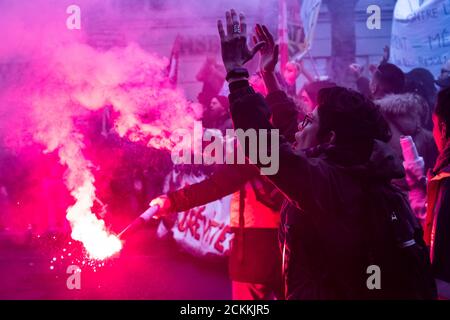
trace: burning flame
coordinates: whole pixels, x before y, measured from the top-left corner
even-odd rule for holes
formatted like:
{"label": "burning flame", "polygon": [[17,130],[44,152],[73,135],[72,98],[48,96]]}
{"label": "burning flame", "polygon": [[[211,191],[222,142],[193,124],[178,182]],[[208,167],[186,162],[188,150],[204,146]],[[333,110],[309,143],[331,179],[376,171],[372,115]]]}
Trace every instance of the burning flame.
{"label": "burning flame", "polygon": [[90,181],[86,181],[82,186],[72,192],[72,196],[78,201],[74,205],[67,210],[67,218],[70,222],[72,227],[72,238],[82,242],[90,258],[98,260],[103,260],[115,254],[121,250],[122,244],[118,237],[110,234],[106,231],[104,221],[99,219],[90,211],[95,197],[95,190],[93,185]]}
{"label": "burning flame", "polygon": [[82,136],[71,135],[71,139],[66,139],[65,143],[60,147],[59,154],[60,158],[68,167],[66,179],[66,183],[71,191],[71,194],[77,202],[67,209],[67,218],[71,225],[72,229],[71,235],[73,239],[82,242],[88,254],[89,258],[97,260],[103,260],[119,252],[122,248],[122,244],[118,237],[107,232],[104,221],[97,218],[91,211],[96,197],[95,193],[94,178],[90,170],[90,163],[82,155],[82,151],[83,145],[80,140]]}

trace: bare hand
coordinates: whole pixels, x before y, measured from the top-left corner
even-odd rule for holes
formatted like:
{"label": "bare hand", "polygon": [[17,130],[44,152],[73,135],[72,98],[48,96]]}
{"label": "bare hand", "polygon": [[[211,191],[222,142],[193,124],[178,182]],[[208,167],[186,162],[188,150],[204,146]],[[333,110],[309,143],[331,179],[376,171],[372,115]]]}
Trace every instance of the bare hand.
{"label": "bare hand", "polygon": [[364,69],[364,67],[356,63],[354,63],[349,66],[350,70],[354,76],[358,79],[362,76]]}
{"label": "bare hand", "polygon": [[172,209],[172,204],[170,200],[167,196],[163,195],[154,199],[150,202],[150,206],[159,206],[159,209],[157,213],[154,217],[154,219],[159,219],[164,217],[169,216],[175,213]]}
{"label": "bare hand", "polygon": [[257,35],[252,38],[256,47],[260,43],[264,43],[264,45],[260,51],[261,57],[260,63],[260,67],[261,71],[271,73],[275,71],[275,68],[278,62],[279,52],[279,46],[275,45],[274,38],[265,25],[261,25],[257,24],[255,30]]}
{"label": "bare hand", "polygon": [[264,42],[257,43],[254,48],[250,49],[247,44],[247,27],[244,14],[240,14],[238,19],[236,12],[233,8],[230,12],[226,12],[227,33],[226,34],[221,20],[218,21],[218,30],[221,41],[222,57],[227,73],[236,68],[242,67],[255,56],[256,53],[264,46]]}

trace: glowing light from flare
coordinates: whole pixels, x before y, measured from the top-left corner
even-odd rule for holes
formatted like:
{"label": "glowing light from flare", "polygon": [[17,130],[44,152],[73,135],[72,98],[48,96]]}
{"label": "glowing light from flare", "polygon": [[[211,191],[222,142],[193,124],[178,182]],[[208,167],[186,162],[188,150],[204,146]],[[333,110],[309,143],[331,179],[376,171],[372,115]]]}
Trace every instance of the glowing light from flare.
{"label": "glowing light from flare", "polygon": [[95,197],[95,189],[92,183],[86,181],[82,186],[72,192],[72,195],[78,200],[75,204],[67,210],[67,219],[71,222],[72,230],[72,234],[71,235],[73,239],[82,242],[88,254],[90,259],[102,260],[112,256],[120,251],[122,247],[122,243],[117,236],[108,233],[105,227],[104,221],[99,219],[90,211]]}

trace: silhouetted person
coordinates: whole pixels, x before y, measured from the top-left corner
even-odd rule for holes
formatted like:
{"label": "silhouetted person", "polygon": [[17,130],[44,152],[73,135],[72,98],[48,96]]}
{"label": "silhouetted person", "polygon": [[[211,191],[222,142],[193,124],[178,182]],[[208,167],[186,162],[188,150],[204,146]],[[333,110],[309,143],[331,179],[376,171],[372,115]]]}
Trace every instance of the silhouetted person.
{"label": "silhouetted person", "polygon": [[432,174],[429,178],[428,193],[428,207],[425,231],[425,239],[430,248],[432,266],[435,278],[436,278],[439,296],[443,298],[450,299],[450,87],[440,92],[437,104],[433,118],[434,128],[433,132],[440,154]]}

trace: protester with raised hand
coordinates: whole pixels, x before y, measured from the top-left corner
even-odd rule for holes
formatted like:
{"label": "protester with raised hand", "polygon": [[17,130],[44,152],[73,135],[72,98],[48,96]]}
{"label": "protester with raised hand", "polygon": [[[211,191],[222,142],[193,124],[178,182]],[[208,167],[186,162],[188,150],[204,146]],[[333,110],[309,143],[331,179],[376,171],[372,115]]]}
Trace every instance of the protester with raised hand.
{"label": "protester with raised hand", "polygon": [[[401,163],[386,143],[391,137],[389,127],[376,106],[361,95],[348,89],[336,87],[322,90],[319,94],[319,107],[300,126],[296,137],[298,149],[315,148],[315,152],[294,151],[291,145],[281,138],[279,152],[279,171],[268,178],[290,199],[290,203],[302,211],[290,225],[292,231],[287,239],[284,273],[287,299],[357,299],[374,298],[397,299],[421,299],[434,297],[434,286],[427,275],[427,255],[421,235],[421,230],[404,196],[391,185],[391,179],[402,177],[404,173]],[[227,77],[230,88],[231,113],[236,130],[263,129],[268,131],[260,131],[270,142],[274,128],[268,118],[269,111],[265,99],[254,92],[248,83],[244,63],[249,51],[245,43],[246,34],[240,30],[240,23],[235,11],[226,13],[227,33],[219,20],[218,27],[221,39],[223,60],[228,72]],[[368,289],[366,269],[373,261],[373,257],[385,267],[383,291],[375,292]],[[390,228],[377,218],[381,215],[387,219],[394,205],[400,210],[396,219],[401,225],[402,235],[389,234]],[[262,168],[264,164],[256,162],[257,167]],[[241,14],[240,22],[246,21]],[[250,150],[246,147],[245,152],[249,155]],[[381,203],[386,206],[379,211]]]}

